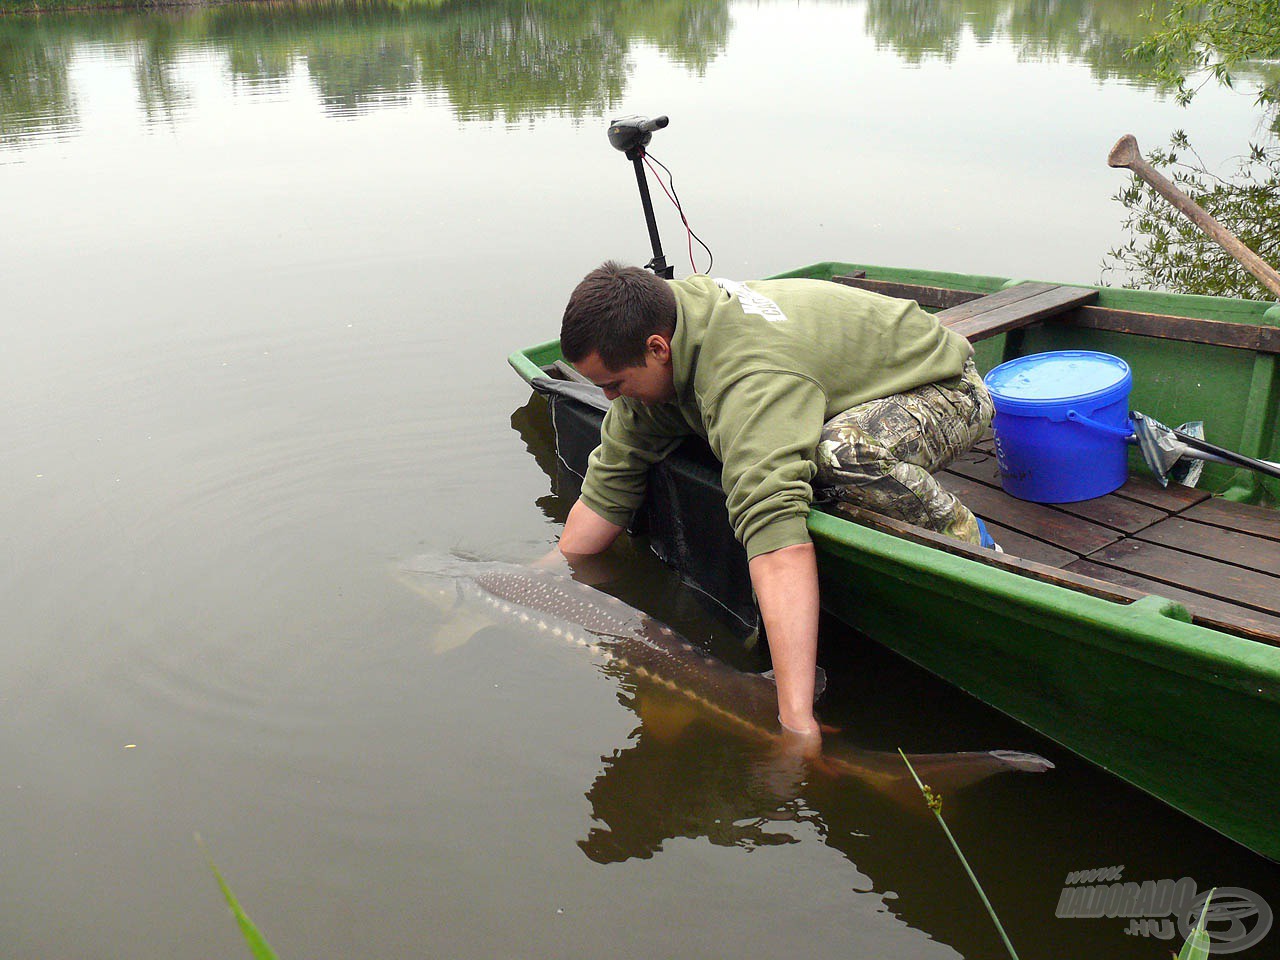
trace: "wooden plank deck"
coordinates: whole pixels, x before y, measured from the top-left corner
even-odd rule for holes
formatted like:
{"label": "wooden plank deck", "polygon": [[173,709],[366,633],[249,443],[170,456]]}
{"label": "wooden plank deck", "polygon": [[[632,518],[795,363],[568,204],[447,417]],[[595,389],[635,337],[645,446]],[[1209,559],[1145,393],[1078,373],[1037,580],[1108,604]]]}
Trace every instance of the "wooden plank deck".
{"label": "wooden plank deck", "polygon": [[1173,485],[1163,489],[1151,479],[1133,476],[1121,489],[1104,497],[1068,504],[1036,504],[1010,497],[1001,488],[991,439],[987,437],[937,477],[980,516],[1008,556],[1060,569],[1068,575],[1104,581],[1123,590],[1158,594],[1186,605],[1197,622],[1259,640],[1280,644],[1280,512],[1212,498],[1205,491]]}

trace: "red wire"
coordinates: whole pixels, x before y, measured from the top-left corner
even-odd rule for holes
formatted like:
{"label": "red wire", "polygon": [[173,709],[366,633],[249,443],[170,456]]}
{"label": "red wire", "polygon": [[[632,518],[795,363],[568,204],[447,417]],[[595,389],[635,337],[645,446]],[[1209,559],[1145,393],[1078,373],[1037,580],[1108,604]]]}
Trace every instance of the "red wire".
{"label": "red wire", "polygon": [[693,257],[692,249],[693,233],[680,205],[663,182],[647,155],[644,155],[644,161],[664,192],[675,207],[686,229],[687,234],[688,254],[692,270],[696,273],[697,269]]}

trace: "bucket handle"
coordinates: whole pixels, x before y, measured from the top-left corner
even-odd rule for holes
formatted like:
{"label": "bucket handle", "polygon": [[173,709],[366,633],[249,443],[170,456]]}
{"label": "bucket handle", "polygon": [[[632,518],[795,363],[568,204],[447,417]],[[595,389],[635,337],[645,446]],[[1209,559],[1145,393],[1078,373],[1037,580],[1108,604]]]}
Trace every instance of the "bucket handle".
{"label": "bucket handle", "polygon": [[1067,418],[1072,421],[1088,428],[1123,440],[1130,441],[1134,440],[1134,429],[1131,421],[1126,418],[1124,428],[1117,427],[1094,420],[1070,408],[1067,413]]}

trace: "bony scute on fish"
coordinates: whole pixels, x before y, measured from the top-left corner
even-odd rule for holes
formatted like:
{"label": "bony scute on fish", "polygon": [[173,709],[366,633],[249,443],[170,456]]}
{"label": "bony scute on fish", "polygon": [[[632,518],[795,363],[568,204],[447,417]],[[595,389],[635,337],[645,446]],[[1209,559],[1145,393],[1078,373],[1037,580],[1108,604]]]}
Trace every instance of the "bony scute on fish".
{"label": "bony scute on fish", "polygon": [[[509,564],[465,562],[451,558],[437,563],[422,559],[400,568],[400,578],[431,600],[453,597],[446,618],[471,627],[471,610],[482,610],[493,620],[523,625],[605,657],[610,666],[631,675],[637,682],[665,689],[697,708],[705,719],[755,741],[781,745],[787,740],[777,720],[777,697],[772,675],[742,672],[707,654],[671,628],[616,598],[549,571]],[[1046,772],[1054,764],[1037,754],[1005,750],[952,753],[910,755],[915,768],[943,790],[954,790],[1002,772]],[[915,786],[897,752],[860,750],[841,737],[828,736],[814,768],[815,773],[854,778],[894,795],[905,785]],[[822,694],[827,680],[820,667],[815,682],[815,700]]]}

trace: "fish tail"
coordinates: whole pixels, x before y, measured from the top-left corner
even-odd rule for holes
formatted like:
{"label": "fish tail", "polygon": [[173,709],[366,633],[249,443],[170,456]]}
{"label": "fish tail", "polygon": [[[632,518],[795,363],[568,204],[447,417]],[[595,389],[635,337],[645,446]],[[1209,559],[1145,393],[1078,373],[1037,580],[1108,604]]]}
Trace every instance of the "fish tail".
{"label": "fish tail", "polygon": [[1027,752],[1007,750],[994,750],[989,752],[991,756],[1004,764],[1011,770],[1033,773],[1039,773],[1054,769],[1056,765],[1047,759],[1037,754]]}
{"label": "fish tail", "polygon": [[1051,762],[1035,754],[1006,750],[995,750],[940,754],[910,755],[911,763],[923,781],[944,793],[970,786],[995,775],[1014,772],[1041,773],[1054,768]]}

